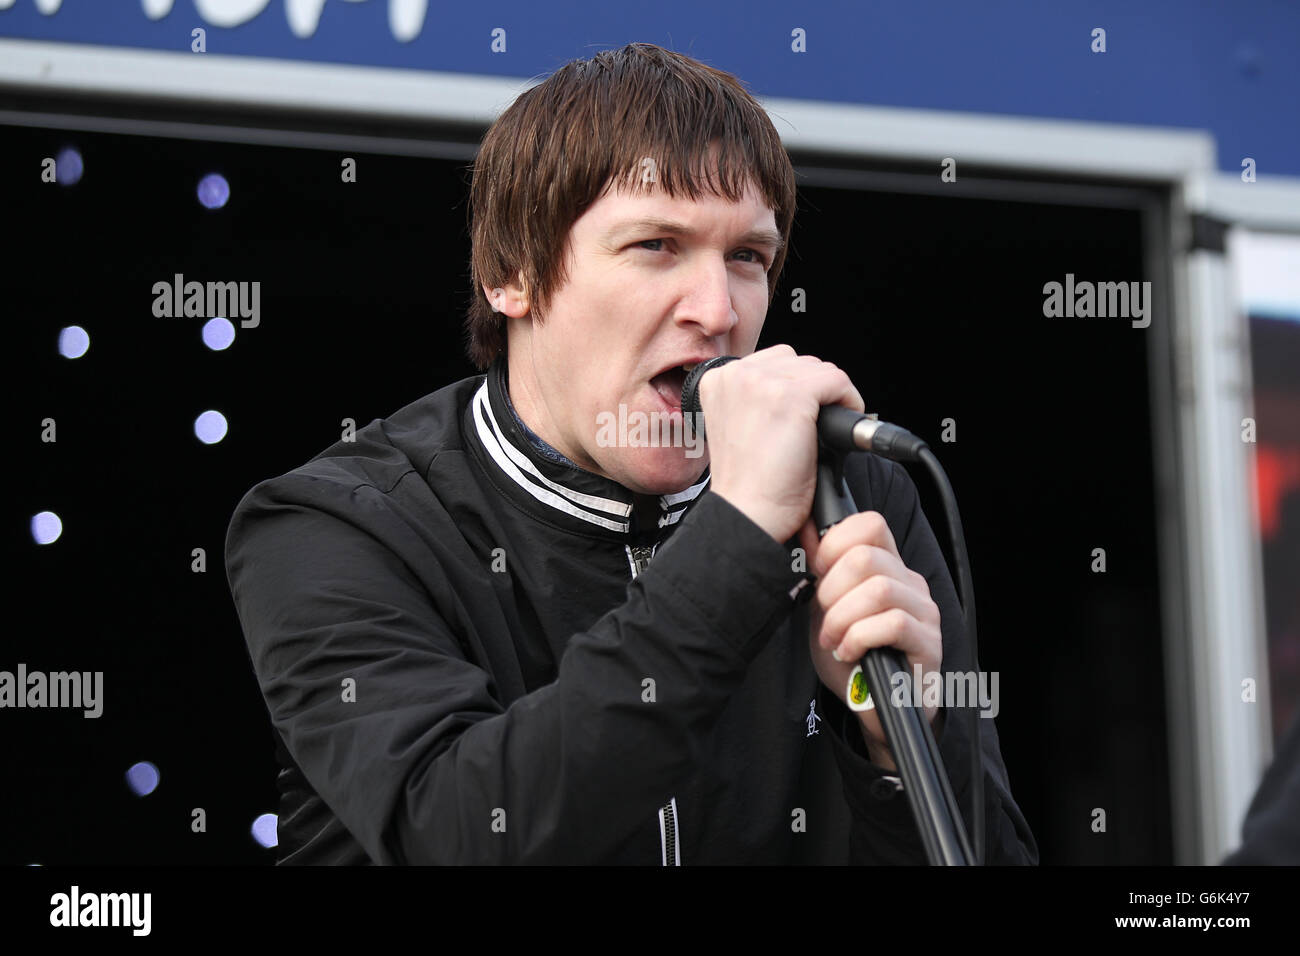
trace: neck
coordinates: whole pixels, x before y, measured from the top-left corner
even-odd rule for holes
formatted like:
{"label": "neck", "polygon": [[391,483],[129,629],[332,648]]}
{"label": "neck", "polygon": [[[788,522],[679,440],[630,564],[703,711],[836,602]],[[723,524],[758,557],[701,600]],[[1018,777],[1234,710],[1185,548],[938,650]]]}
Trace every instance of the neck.
{"label": "neck", "polygon": [[[511,374],[510,363],[507,361],[504,371],[506,372],[504,384],[505,398],[511,412],[524,431],[526,436],[539,453],[551,460],[573,467],[580,467],[567,455],[545,439],[531,423],[538,420],[538,415],[520,412],[520,403],[526,408],[535,404],[528,401],[529,389],[514,385],[519,379]],[[515,400],[516,391],[523,400],[517,404]]]}

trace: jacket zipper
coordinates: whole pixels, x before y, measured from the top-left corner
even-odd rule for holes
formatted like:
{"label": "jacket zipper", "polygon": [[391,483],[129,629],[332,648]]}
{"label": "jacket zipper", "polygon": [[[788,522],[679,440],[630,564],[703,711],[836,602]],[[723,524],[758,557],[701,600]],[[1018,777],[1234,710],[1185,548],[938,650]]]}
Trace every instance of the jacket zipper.
{"label": "jacket zipper", "polygon": [[632,569],[633,580],[647,567],[650,560],[653,555],[653,549],[648,547],[636,546],[625,546],[629,557],[629,562]]}
{"label": "jacket zipper", "polygon": [[677,811],[675,797],[667,804],[658,811],[661,836],[662,860],[664,866],[681,866],[680,851],[677,835]]}
{"label": "jacket zipper", "polygon": [[[661,857],[664,866],[681,866],[676,801],[674,796],[667,804],[658,811],[659,824],[661,839]],[[638,546],[625,545],[633,580],[645,569],[654,553],[654,548]]]}

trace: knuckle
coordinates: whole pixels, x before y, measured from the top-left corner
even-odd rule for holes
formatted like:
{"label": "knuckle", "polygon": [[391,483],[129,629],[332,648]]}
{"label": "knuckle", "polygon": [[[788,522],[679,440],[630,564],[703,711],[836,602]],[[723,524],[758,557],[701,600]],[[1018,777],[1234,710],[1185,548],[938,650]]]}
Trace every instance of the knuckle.
{"label": "knuckle", "polygon": [[883,515],[877,511],[861,512],[864,516],[862,524],[864,532],[874,539],[880,537],[882,533],[888,528],[887,523]]}
{"label": "knuckle", "polygon": [[842,615],[834,607],[824,612],[822,623],[822,631],[829,636],[833,638],[841,633],[842,629],[841,621]]}
{"label": "knuckle", "polygon": [[864,544],[856,544],[848,551],[845,556],[849,563],[849,569],[856,576],[863,579],[867,577],[872,569],[874,561],[871,548]]}
{"label": "knuckle", "polygon": [[890,605],[894,590],[892,580],[886,576],[877,574],[866,581],[867,593],[874,606],[881,608],[886,608]]}
{"label": "knuckle", "polygon": [[906,612],[898,608],[894,608],[887,612],[887,631],[893,641],[901,638],[907,630],[909,618]]}

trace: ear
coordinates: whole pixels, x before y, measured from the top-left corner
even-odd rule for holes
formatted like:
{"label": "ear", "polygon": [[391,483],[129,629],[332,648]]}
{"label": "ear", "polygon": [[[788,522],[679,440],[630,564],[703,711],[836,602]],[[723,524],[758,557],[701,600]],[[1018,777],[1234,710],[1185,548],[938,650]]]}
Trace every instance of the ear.
{"label": "ear", "polygon": [[519,272],[517,281],[502,287],[490,288],[485,285],[482,289],[494,312],[502,313],[511,318],[519,318],[528,314],[531,309],[531,305],[522,272]]}

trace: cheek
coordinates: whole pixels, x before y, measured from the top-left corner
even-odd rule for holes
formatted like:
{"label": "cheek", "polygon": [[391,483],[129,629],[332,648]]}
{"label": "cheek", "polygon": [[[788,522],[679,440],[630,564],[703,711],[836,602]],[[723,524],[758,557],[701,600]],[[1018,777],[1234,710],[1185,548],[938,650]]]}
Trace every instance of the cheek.
{"label": "cheek", "polygon": [[745,355],[753,352],[758,342],[766,317],[764,311],[759,311],[752,313],[757,318],[744,319],[737,325],[732,334],[732,347],[739,355]]}
{"label": "cheek", "polygon": [[761,329],[769,307],[768,289],[766,279],[748,284],[737,301],[744,311],[740,311],[741,319],[741,327],[753,330],[752,334],[757,338],[757,330]]}

